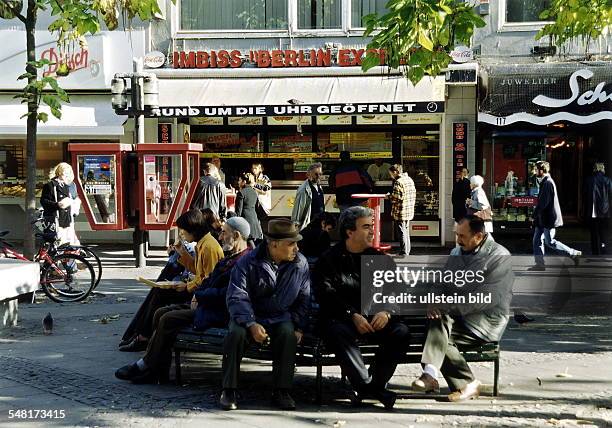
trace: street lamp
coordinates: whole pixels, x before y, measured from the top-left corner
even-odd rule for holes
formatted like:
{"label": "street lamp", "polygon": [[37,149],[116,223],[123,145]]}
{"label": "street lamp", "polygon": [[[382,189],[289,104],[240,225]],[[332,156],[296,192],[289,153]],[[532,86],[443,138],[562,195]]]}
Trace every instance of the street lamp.
{"label": "street lamp", "polygon": [[[134,141],[136,145],[144,143],[144,116],[153,116],[159,108],[159,89],[156,74],[143,72],[143,64],[141,58],[134,58],[134,73],[116,73],[111,82],[111,104],[117,115],[126,115],[134,118]],[[133,239],[137,267],[146,267],[144,231],[136,224]]]}

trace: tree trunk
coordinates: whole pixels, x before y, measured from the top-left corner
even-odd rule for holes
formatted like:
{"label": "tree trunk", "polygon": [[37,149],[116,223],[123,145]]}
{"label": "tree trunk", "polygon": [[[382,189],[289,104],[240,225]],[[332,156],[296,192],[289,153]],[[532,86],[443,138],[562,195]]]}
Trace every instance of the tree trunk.
{"label": "tree trunk", "polygon": [[[36,173],[37,126],[38,100],[38,94],[36,90],[31,90],[29,94],[28,103],[26,157],[26,189],[25,204],[26,216],[24,236],[24,253],[29,258],[33,257],[35,250],[35,240],[33,228],[30,222],[36,218],[36,184],[37,180]],[[35,30],[37,18],[36,0],[28,0],[27,14],[26,19],[26,40],[27,62],[36,61],[35,40]],[[26,64],[26,71],[32,75],[28,79],[28,83],[31,84],[37,80],[37,68],[32,65]]]}

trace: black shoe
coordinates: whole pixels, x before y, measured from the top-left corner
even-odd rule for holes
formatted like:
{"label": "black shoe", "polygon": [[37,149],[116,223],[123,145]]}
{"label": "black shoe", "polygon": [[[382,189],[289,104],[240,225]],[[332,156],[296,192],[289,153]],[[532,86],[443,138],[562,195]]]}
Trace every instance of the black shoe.
{"label": "black shoe", "polygon": [[118,346],[121,347],[129,344],[137,337],[135,336],[131,336],[131,337],[124,339],[123,339],[120,341]]}
{"label": "black shoe", "polygon": [[139,339],[134,339],[134,340],[127,344],[128,345],[121,346],[119,347],[119,351],[124,352],[139,352],[143,351],[147,349],[148,341],[138,340]]}
{"label": "black shoe", "polygon": [[582,253],[581,251],[577,251],[575,255],[570,256],[570,257],[573,261],[575,266],[579,266],[581,255],[582,257]]}
{"label": "black shoe", "polygon": [[547,268],[543,265],[535,264],[537,265],[532,266],[527,269],[527,271],[545,271],[546,269]]}
{"label": "black shoe", "polygon": [[287,390],[279,389],[274,392],[272,396],[272,404],[282,410],[295,410],[296,406],[295,402]]}
{"label": "black shoe", "polygon": [[127,365],[120,368],[115,372],[115,377],[122,380],[130,380],[135,377],[140,375],[143,373],[138,367],[136,363],[131,364]]}
{"label": "black shoe", "polygon": [[514,314],[514,319],[517,323],[522,324],[535,321],[534,320],[534,319],[528,316],[522,312],[515,311]]}
{"label": "black shoe", "polygon": [[360,389],[355,395],[355,400],[351,399],[352,404],[360,403],[364,399],[374,399],[379,401],[388,410],[394,409],[393,408],[397,398],[397,394],[394,392],[384,388],[384,387],[377,388],[373,388],[366,385],[365,387]]}
{"label": "black shoe", "polygon": [[237,403],[236,390],[230,389],[224,389],[221,394],[219,402],[220,406],[223,410],[237,410]]}
{"label": "black shoe", "polygon": [[150,369],[146,369],[146,370],[140,373],[139,375],[135,376],[130,379],[133,384],[157,384],[160,382],[159,375]]}

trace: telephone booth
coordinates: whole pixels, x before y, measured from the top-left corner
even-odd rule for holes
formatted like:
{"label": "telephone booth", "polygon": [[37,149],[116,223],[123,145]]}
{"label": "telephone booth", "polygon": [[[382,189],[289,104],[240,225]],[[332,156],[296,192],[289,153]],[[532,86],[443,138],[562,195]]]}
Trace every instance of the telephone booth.
{"label": "telephone booth", "polygon": [[124,194],[125,184],[123,178],[128,153],[132,151],[132,145],[115,143],[70,143],[68,149],[71,154],[72,164],[75,176],[75,182],[81,203],[92,230],[121,230],[128,227],[127,218],[124,202]]}
{"label": "telephone booth", "polygon": [[199,153],[202,149],[202,145],[189,143],[190,144],[137,144],[136,149],[138,157],[138,187],[139,226],[141,230],[169,230],[179,215],[188,210],[195,192],[200,176]]}

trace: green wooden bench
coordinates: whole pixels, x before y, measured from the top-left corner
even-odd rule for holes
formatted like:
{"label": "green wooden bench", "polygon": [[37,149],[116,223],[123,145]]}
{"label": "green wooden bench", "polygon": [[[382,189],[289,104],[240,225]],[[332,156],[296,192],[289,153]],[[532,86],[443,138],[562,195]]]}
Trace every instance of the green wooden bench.
{"label": "green wooden bench", "polygon": [[[175,367],[176,382],[180,384],[182,380],[181,365],[181,356],[186,353],[207,353],[217,355],[223,355],[224,338],[227,333],[227,329],[212,328],[203,332],[195,331],[191,329],[184,329],[178,335],[174,345]],[[319,405],[322,401],[322,382],[324,366],[337,366],[338,363],[334,355],[325,345],[322,339],[314,335],[307,333],[297,348],[296,363],[297,367],[316,367],[316,400]],[[498,342],[491,342],[480,346],[460,349],[467,362],[494,362],[493,396],[498,396],[499,364],[500,349]],[[404,322],[409,326],[411,334],[411,347],[399,363],[420,363],[424,343],[426,334],[427,322],[425,318],[411,318],[404,318]],[[271,348],[254,344],[247,348],[244,357],[250,359],[272,361]],[[365,343],[359,345],[366,364],[370,364],[374,359],[374,355],[378,345]]]}

